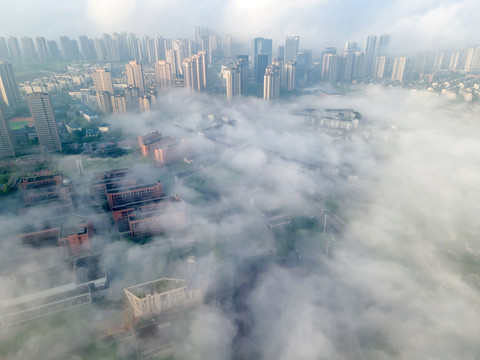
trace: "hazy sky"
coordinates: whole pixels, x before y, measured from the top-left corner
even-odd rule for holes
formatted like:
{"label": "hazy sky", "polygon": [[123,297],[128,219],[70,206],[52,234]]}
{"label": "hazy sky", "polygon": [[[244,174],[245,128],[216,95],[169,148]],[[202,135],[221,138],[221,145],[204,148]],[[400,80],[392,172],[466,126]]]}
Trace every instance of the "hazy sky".
{"label": "hazy sky", "polygon": [[432,49],[465,47],[480,42],[475,26],[480,22],[480,2],[476,0],[392,0],[388,1],[372,0],[299,0],[294,2],[283,0],[207,0],[203,1],[185,0],[170,1],[162,0],[73,0],[62,2],[55,0],[21,0],[3,2],[0,14],[1,35],[31,36],[42,35],[53,39],[63,34],[76,37],[79,33],[96,36],[104,32],[125,31],[152,35],[159,34],[169,37],[192,37],[192,27],[197,24],[204,25],[219,33],[230,33],[238,40],[246,41],[257,36],[271,37],[276,41],[275,48],[286,35],[301,35],[301,46],[314,48],[331,45],[341,47],[345,40],[361,41],[365,34],[391,33],[391,49],[403,48],[407,51],[417,51],[426,48]]}

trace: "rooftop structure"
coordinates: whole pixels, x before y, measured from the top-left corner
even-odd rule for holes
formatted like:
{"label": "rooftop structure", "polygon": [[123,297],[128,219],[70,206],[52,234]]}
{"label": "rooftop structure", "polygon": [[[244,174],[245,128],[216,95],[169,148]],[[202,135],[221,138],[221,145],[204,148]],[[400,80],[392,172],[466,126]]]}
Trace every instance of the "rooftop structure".
{"label": "rooftop structure", "polygon": [[348,132],[351,132],[358,127],[360,116],[360,114],[352,109],[302,109],[304,110],[295,111],[294,114],[304,117],[304,125],[317,131],[323,131],[333,135],[343,135]]}
{"label": "rooftop structure", "polygon": [[179,309],[194,306],[202,303],[204,294],[202,289],[197,282],[196,264],[193,259],[189,259],[188,267],[182,266],[186,270],[181,277],[171,278],[163,278],[143,283],[123,289],[134,311],[135,317],[151,317],[159,314],[168,309]]}
{"label": "rooftop structure", "polygon": [[107,200],[110,209],[116,206],[122,205],[138,201],[156,198],[160,197],[162,193],[162,185],[160,181],[156,182],[158,183],[135,185],[126,187],[118,188],[107,190]]}
{"label": "rooftop structure", "polygon": [[168,231],[173,231],[185,228],[185,206],[182,200],[178,195],[172,196],[138,202],[117,207],[112,209],[113,218],[119,229],[121,238],[129,237],[134,239],[159,234]]}
{"label": "rooftop structure", "polygon": [[154,159],[159,165],[166,165],[184,157],[189,151],[189,143],[184,140],[178,140],[173,136],[165,136],[155,130],[143,136],[138,137],[138,141],[142,155]]}
{"label": "rooftop structure", "polygon": [[25,190],[42,188],[61,185],[63,180],[63,175],[59,173],[55,174],[41,176],[27,177],[20,179],[19,186],[20,189],[25,189]]}
{"label": "rooftop structure", "polygon": [[87,218],[74,214],[66,216],[44,219],[36,223],[30,223],[25,226],[23,234],[19,235],[23,244],[38,248],[45,247],[54,247],[59,246],[63,254],[67,256],[73,255],[77,255],[91,248],[90,241],[90,237],[93,231],[92,223]]}
{"label": "rooftop structure", "polygon": [[1,281],[4,286],[2,290],[2,300],[0,304],[0,323],[7,325],[13,325],[37,318],[52,314],[92,302],[92,293],[108,288],[107,270],[100,255],[87,255],[67,262],[54,264],[42,269],[0,276]]}

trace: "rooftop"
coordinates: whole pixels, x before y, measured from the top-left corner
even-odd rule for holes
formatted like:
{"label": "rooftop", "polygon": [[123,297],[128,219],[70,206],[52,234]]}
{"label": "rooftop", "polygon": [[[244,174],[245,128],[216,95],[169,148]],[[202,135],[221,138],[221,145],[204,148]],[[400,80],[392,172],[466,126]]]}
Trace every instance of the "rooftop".
{"label": "rooftop", "polygon": [[161,181],[159,181],[156,183],[144,184],[131,186],[114,189],[111,189],[107,190],[107,194],[119,193],[133,191],[141,189],[152,188],[156,186]]}
{"label": "rooftop", "polygon": [[116,206],[115,205],[112,209],[113,212],[127,209],[132,208],[139,208],[150,205],[161,204],[165,204],[166,207],[169,206],[169,203],[174,202],[182,202],[182,199],[177,195],[171,195],[173,196],[168,196],[151,199],[137,201],[129,203]]}
{"label": "rooftop", "polygon": [[45,175],[41,176],[29,177],[25,177],[20,180],[20,183],[28,182],[28,183],[32,182],[36,182],[41,181],[50,180],[55,178],[55,176],[62,176],[62,174],[58,173],[57,174]]}
{"label": "rooftop", "polygon": [[130,292],[139,298],[143,298],[148,295],[155,294],[160,294],[172,290],[187,286],[185,280],[165,278],[155,280],[141,284],[125,289]]}

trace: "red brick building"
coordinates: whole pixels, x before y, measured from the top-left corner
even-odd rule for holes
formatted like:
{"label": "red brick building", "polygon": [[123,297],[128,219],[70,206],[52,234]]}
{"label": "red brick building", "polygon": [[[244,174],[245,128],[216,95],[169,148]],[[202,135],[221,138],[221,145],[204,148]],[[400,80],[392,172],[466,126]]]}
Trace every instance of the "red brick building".
{"label": "red brick building", "polygon": [[107,190],[107,200],[110,210],[117,206],[124,205],[130,203],[146,200],[153,199],[161,197],[162,191],[162,185],[160,181],[156,182],[158,183],[143,185],[137,185]]}
{"label": "red brick building", "polygon": [[83,252],[91,249],[90,237],[93,233],[92,223],[86,218],[78,215],[70,215],[68,216],[45,220],[40,223],[27,226],[24,233],[19,236],[23,244],[35,247],[50,247],[59,246],[65,255],[77,255]]}
{"label": "red brick building", "polygon": [[162,137],[162,134],[155,130],[150,133],[140,137],[138,137],[138,141],[142,155],[145,157],[149,157],[155,160],[155,162],[161,165],[166,165],[182,158],[191,150],[188,142],[184,140],[178,140],[173,136]]}
{"label": "red brick building", "polygon": [[63,174],[53,174],[51,175],[47,175],[31,177],[25,177],[20,180],[19,184],[19,188],[23,190],[37,189],[49,187],[62,185],[63,178]]}
{"label": "red brick building", "polygon": [[117,207],[112,209],[112,214],[121,234],[136,238],[158,234],[168,231],[180,230],[186,226],[185,215],[185,207],[183,201],[178,195],[138,202]]}

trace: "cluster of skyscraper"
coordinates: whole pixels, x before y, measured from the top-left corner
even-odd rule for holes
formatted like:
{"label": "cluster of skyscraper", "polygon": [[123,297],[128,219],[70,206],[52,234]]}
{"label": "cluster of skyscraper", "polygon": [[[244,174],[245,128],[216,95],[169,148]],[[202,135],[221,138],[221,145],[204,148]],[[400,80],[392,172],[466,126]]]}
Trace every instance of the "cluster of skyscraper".
{"label": "cluster of skyscraper", "polygon": [[[252,51],[251,55],[252,73],[253,82],[257,84],[263,84],[264,88],[264,98],[268,100],[278,98],[280,93],[280,87],[290,91],[294,90],[296,85],[296,81],[300,79],[305,79],[307,72],[311,65],[312,54],[311,50],[303,50],[299,51],[299,36],[287,36],[285,40],[285,45],[279,47],[278,56],[273,58],[272,53],[272,39],[268,39],[259,37],[252,40]],[[248,94],[249,72],[249,59],[248,55],[238,55],[236,64],[227,64],[222,66],[222,74],[226,84],[227,99],[231,100],[233,96],[244,95]]]}
{"label": "cluster of skyscraper", "polygon": [[450,51],[446,50],[436,52],[435,54],[423,53],[418,55],[413,65],[413,71],[418,72],[423,72],[433,70],[444,70],[457,71],[461,70],[468,71],[476,71],[480,70],[480,46],[472,47],[467,49]]}
{"label": "cluster of skyscraper", "polygon": [[91,39],[84,35],[79,36],[78,41],[65,36],[59,37],[61,52],[56,40],[47,40],[43,37],[35,37],[35,41],[30,37],[17,38],[12,36],[6,37],[0,37],[0,59],[17,61],[22,60],[26,62],[55,60],[62,59],[67,61],[74,60],[94,60],[102,62],[115,62],[136,60],[145,64],[154,64],[160,60],[167,60],[176,71],[182,72],[183,59],[199,51],[206,51],[209,63],[218,58],[232,58],[232,37],[224,34],[220,39],[217,35],[210,33],[205,27],[195,26],[194,31],[194,41],[182,39],[167,39],[160,36],[151,37],[145,36],[138,37],[134,34],[120,33],[104,34],[102,38]]}
{"label": "cluster of skyscraper", "polygon": [[385,76],[380,69],[386,70],[386,58],[389,40],[389,35],[382,35],[379,37],[372,35],[365,38],[362,49],[358,47],[356,42],[346,42],[344,51],[337,54],[336,48],[330,47],[325,48],[322,52],[322,64],[321,79],[326,82],[333,83],[345,81],[350,81],[365,77],[372,77],[376,74],[382,72],[381,77]]}

